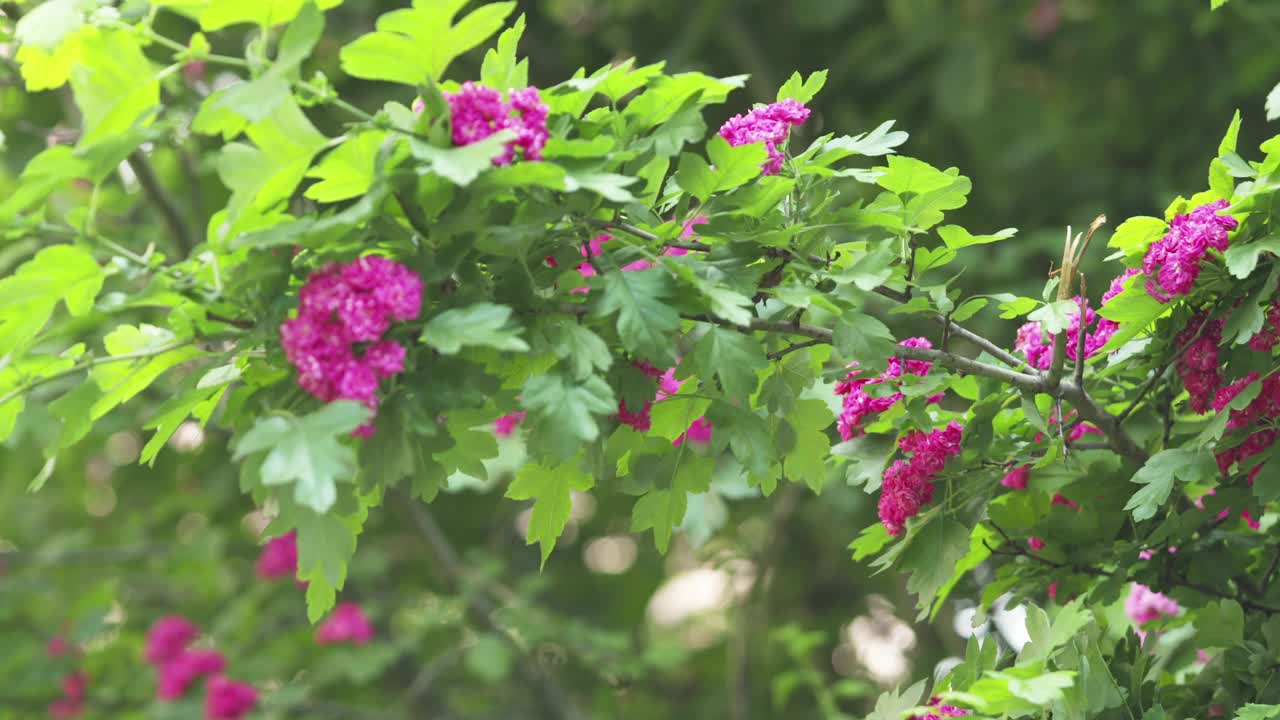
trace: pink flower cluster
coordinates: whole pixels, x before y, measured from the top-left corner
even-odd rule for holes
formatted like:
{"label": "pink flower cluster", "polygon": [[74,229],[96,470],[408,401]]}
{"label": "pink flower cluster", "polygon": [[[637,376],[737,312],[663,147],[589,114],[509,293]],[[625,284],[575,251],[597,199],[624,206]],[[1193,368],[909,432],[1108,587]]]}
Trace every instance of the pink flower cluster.
{"label": "pink flower cluster", "polygon": [[317,627],[316,642],[320,644],[333,644],[347,642],[357,645],[367,644],[373,637],[373,628],[361,607],[354,602],[344,602],[337,605],[328,618]]}
{"label": "pink flower cluster", "polygon": [[963,427],[952,420],[947,427],[928,432],[911,431],[898,442],[898,450],[911,455],[907,460],[896,460],[884,473],[878,509],[880,519],[890,536],[898,536],[904,531],[906,521],[917,514],[922,506],[931,501],[935,488],[932,481],[943,468],[949,458],[959,454]]}
{"label": "pink flower cluster", "polygon": [[1005,487],[1014,490],[1022,490],[1026,488],[1029,480],[1030,465],[1022,465],[1009,470],[999,484]]}
{"label": "pink flower cluster", "polygon": [[205,715],[209,720],[237,720],[253,709],[257,702],[257,691],[250,685],[229,680],[222,674],[226,666],[225,658],[216,651],[190,648],[191,644],[199,634],[198,628],[188,620],[179,616],[166,616],[157,620],[148,631],[145,647],[146,661],[156,667],[159,674],[157,698],[170,702],[185,695],[190,686],[201,676],[209,676],[206,686]]}
{"label": "pink flower cluster", "polygon": [[[419,276],[403,265],[383,257],[367,255],[348,264],[331,264],[311,274],[300,291],[297,316],[283,323],[280,330],[286,356],[299,372],[298,384],[310,394],[326,402],[342,399],[358,400],[375,412],[378,405],[377,393],[379,381],[403,371],[406,350],[399,342],[381,339],[393,320],[417,319],[421,309],[423,288]],[[371,422],[357,429],[356,435],[367,437],[374,431]]]}
{"label": "pink flower cluster", "polygon": [[[1052,362],[1052,336],[1045,333],[1040,322],[1032,321],[1022,325],[1017,332],[1014,348],[1023,353],[1032,367],[1043,370],[1048,370]],[[1109,332],[1103,332],[1101,325],[1093,331],[1088,330],[1098,317],[1086,300],[1085,309],[1085,358],[1091,357],[1105,345],[1115,331],[1115,323],[1108,322]],[[1080,314],[1079,309],[1067,315],[1069,323],[1066,331],[1065,356],[1074,362],[1078,359],[1079,343]],[[1078,296],[1073,301],[1078,305],[1080,300]]]}
{"label": "pink flower cluster", "polygon": [[[650,414],[653,404],[679,392],[682,383],[674,379],[675,367],[662,371],[647,361],[640,361],[632,364],[657,385],[654,401],[646,401],[639,409],[628,408],[624,400],[619,402],[618,412],[614,415],[615,419],[641,433],[648,432],[651,426],[651,418]],[[687,441],[698,444],[710,443],[712,427],[710,420],[705,417],[700,417],[693,421],[689,428],[673,441],[673,446],[678,447]]]}
{"label": "pink flower cluster", "polygon": [[1240,224],[1233,216],[1217,214],[1231,204],[1224,199],[1196,207],[1191,213],[1175,216],[1165,237],[1151,245],[1144,258],[1142,269],[1147,278],[1146,291],[1159,302],[1166,303],[1179,295],[1187,295],[1198,277],[1202,260],[1209,248],[1225,253],[1228,246],[1228,233]]}
{"label": "pink flower cluster", "polygon": [[63,696],[49,704],[48,708],[49,716],[55,720],[67,720],[81,716],[84,711],[84,702],[89,678],[87,674],[78,671],[67,674],[63,677],[62,686]]}
{"label": "pink flower cluster", "polygon": [[[904,397],[903,393],[896,391],[880,397],[874,397],[867,393],[866,387],[886,383],[892,386],[905,373],[925,378],[929,373],[933,364],[928,361],[906,360],[894,357],[889,359],[886,371],[875,378],[858,378],[862,371],[858,369],[851,370],[842,381],[837,382],[834,387],[835,393],[843,397],[842,408],[838,421],[838,427],[842,440],[848,441],[865,433],[861,426],[868,415],[885,412]],[[932,344],[922,336],[901,341],[899,346],[930,349]],[[928,398],[929,403],[939,403],[943,396],[939,394]],[[856,360],[851,366],[857,366]]]}
{"label": "pink flower cluster", "polygon": [[1252,350],[1263,352],[1268,351],[1280,343],[1280,298],[1272,301],[1268,308],[1264,327],[1249,340],[1249,346]]}
{"label": "pink flower cluster", "polygon": [[949,717],[960,717],[968,715],[969,711],[957,707],[942,703],[941,699],[935,696],[930,698],[928,705],[933,709],[922,716],[916,715],[910,716],[907,720],[938,720]]}
{"label": "pink flower cluster", "polygon": [[1146,633],[1141,627],[1164,616],[1171,617],[1176,616],[1180,611],[1180,607],[1177,602],[1160,593],[1153,591],[1145,585],[1134,583],[1125,603],[1125,611],[1130,620],[1138,627],[1137,632],[1140,638],[1145,640]]}
{"label": "pink flower cluster", "polygon": [[291,578],[296,577],[298,566],[298,552],[296,538],[296,530],[292,530],[284,535],[270,539],[264,546],[255,567],[258,577],[265,580],[272,580],[286,577]]}
{"label": "pink flower cluster", "polygon": [[1223,326],[1223,320],[1209,320],[1207,315],[1201,314],[1190,321],[1187,327],[1175,339],[1177,348],[1184,348],[1175,368],[1189,394],[1191,407],[1197,413],[1206,413],[1213,401],[1221,384],[1218,352]]}
{"label": "pink flower cluster", "polygon": [[[1260,420],[1269,420],[1280,417],[1280,374],[1273,374],[1262,379],[1258,396],[1243,409],[1231,411],[1227,425],[1228,429],[1239,429],[1248,427]],[[1239,445],[1221,451],[1215,456],[1223,476],[1229,475],[1233,465],[1241,463],[1269,449],[1280,435],[1280,431],[1272,428],[1266,428],[1252,433]],[[1259,373],[1251,372],[1236,381],[1218,390],[1211,405],[1216,413],[1225,411],[1229,403],[1248,386],[1259,381]],[[1248,475],[1248,481],[1251,486],[1264,465],[1260,464],[1251,469]]]}
{"label": "pink flower cluster", "polygon": [[494,420],[494,433],[500,437],[510,437],[527,416],[527,411],[520,411],[512,413],[505,414]]}
{"label": "pink flower cluster", "polygon": [[537,89],[533,87],[510,91],[508,103],[498,90],[473,82],[463,83],[459,93],[444,93],[450,108],[452,128],[452,140],[455,146],[465,146],[485,139],[503,130],[510,130],[517,136],[507,144],[504,154],[492,160],[495,165],[506,165],[513,161],[518,147],[524,160],[541,160],[543,147],[549,138],[547,123],[549,108],[541,99]]}
{"label": "pink flower cluster", "polygon": [[770,157],[762,167],[763,175],[775,175],[779,173],[784,161],[784,155],[777,148],[786,141],[791,127],[800,125],[808,119],[811,111],[801,103],[793,99],[789,99],[754,109],[744,115],[736,115],[724,123],[717,133],[732,146],[738,146],[764,142]]}

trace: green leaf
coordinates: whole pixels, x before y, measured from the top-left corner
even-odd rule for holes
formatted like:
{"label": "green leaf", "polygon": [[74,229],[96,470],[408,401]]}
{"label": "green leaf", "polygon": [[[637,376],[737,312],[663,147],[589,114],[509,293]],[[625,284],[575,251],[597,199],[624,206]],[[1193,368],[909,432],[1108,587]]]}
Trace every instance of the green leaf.
{"label": "green leaf", "polygon": [[526,534],[527,544],[539,543],[541,551],[541,567],[545,567],[546,562],[567,522],[572,508],[571,490],[586,492],[594,486],[593,478],[576,464],[571,463],[555,468],[549,468],[530,462],[519,469],[505,496],[514,500],[535,500]]}
{"label": "green leaf", "polygon": [[900,692],[896,690],[886,691],[879,696],[874,709],[866,718],[866,720],[902,720],[905,711],[916,706],[923,697],[926,680],[920,680],[915,684]]}
{"label": "green leaf", "polygon": [[949,581],[954,567],[968,552],[970,531],[958,522],[948,518],[939,518],[931,521],[914,533],[909,545],[901,555],[900,566],[911,573],[907,586],[908,591],[918,595],[918,606],[928,610],[940,588]]}
{"label": "green leaf", "polygon": [[896,348],[891,332],[882,322],[873,316],[857,312],[846,312],[834,329],[833,343],[838,352],[846,358],[868,365],[877,366],[894,353]]}
{"label": "green leaf", "polygon": [[[1236,713],[1235,720],[1273,720],[1280,717],[1280,705],[1269,705],[1255,704],[1251,703],[1241,708]],[[1215,9],[1222,4],[1225,4],[1226,0],[1212,0],[1215,4]]]}
{"label": "green leaf", "polygon": [[799,72],[794,72],[778,91],[776,100],[794,99],[801,103],[809,103],[825,85],[828,75],[828,70],[821,70],[810,74],[807,80],[803,80]]}
{"label": "green leaf", "polygon": [[583,379],[597,371],[604,372],[612,366],[613,357],[606,342],[590,329],[574,322],[558,321],[548,326],[547,333],[552,346],[553,353],[561,360],[568,359],[571,371],[576,379]]}
{"label": "green leaf", "polygon": [[14,29],[14,37],[19,44],[36,47],[49,52],[55,51],[69,35],[84,25],[86,10],[91,9],[93,5],[83,0],[49,0],[30,9],[18,20]]}
{"label": "green leaf", "polygon": [[135,34],[123,31],[101,31],[86,35],[81,42],[81,59],[69,76],[77,105],[83,116],[84,131],[78,143],[78,148],[86,148],[100,141],[124,134],[160,101],[159,76],[144,55]]}
{"label": "green leaf", "polygon": [[368,514],[368,507],[361,497],[357,511],[349,515],[340,515],[336,513],[320,513],[291,501],[287,497],[280,500],[280,514],[268,528],[270,535],[281,535],[291,529],[297,529],[298,567],[297,578],[308,583],[306,598],[308,619],[313,623],[318,622],[335,604],[337,591],[344,586],[347,575],[347,567],[356,550],[357,540]]}
{"label": "green leaf", "polygon": [[614,413],[618,406],[611,387],[596,375],[579,380],[555,372],[529,378],[523,387],[522,403],[532,413],[534,421],[543,425],[561,450],[569,450],[582,443],[594,441],[600,434],[596,416]]}
{"label": "green leaf", "polygon": [[1266,117],[1268,121],[1272,121],[1280,117],[1280,83],[1279,83],[1271,89],[1266,98],[1265,105]]}
{"label": "green leaf", "polygon": [[598,315],[605,316],[617,313],[617,328],[621,341],[628,351],[667,366],[674,358],[673,339],[680,326],[679,314],[665,301],[670,295],[670,282],[668,274],[659,267],[636,271],[611,271],[604,274],[604,295],[597,309]]}
{"label": "green leaf", "polygon": [[794,411],[788,415],[787,421],[795,433],[794,447],[783,457],[782,468],[786,477],[794,482],[803,482],[816,493],[821,492],[827,476],[827,461],[830,455],[831,443],[825,429],[835,421],[835,417],[825,401],[813,399],[801,399],[796,402]]}
{"label": "green leaf", "polygon": [[530,347],[519,335],[521,328],[511,326],[512,309],[505,306],[482,302],[465,307],[448,310],[433,317],[426,325],[421,336],[422,340],[444,354],[455,354],[465,346],[482,346],[504,351],[526,352]]}
{"label": "green leaf", "polygon": [[850,544],[849,549],[853,551],[853,560],[859,561],[876,554],[892,541],[893,537],[889,535],[887,530],[882,523],[876,522],[862,530],[856,539]]}
{"label": "green leaf", "polygon": [[954,225],[938,227],[937,232],[948,248],[957,249],[972,245],[993,243],[1013,237],[1018,231],[1014,228],[1008,228],[991,235],[982,235],[976,236],[972,235],[964,228]]}
{"label": "green leaf", "polygon": [[260,419],[234,443],[234,459],[239,460],[254,453],[266,451],[267,455],[260,469],[261,482],[268,486],[294,483],[294,501],[319,513],[327,513],[337,499],[336,482],[353,480],[357,470],[356,454],[353,447],[340,441],[369,419],[370,411],[359,403],[344,400],[330,403],[320,410],[302,417],[278,415]]}
{"label": "green leaf", "polygon": [[517,61],[516,53],[518,44],[526,27],[525,15],[521,14],[513,26],[503,31],[499,38],[496,48],[491,48],[486,52],[481,69],[481,83],[502,91],[528,87],[528,59]]}
{"label": "green leaf", "polygon": [[[105,278],[104,270],[85,249],[71,245],[52,245],[41,250],[30,260],[21,265],[14,274],[0,280],[0,319],[7,320],[15,313],[43,315],[46,320],[59,302],[63,302],[71,316],[81,317],[89,312]],[[0,356],[11,350],[0,343]]]}
{"label": "green leaf", "polygon": [[387,132],[365,132],[344,142],[306,173],[307,178],[320,178],[320,181],[307,188],[305,195],[318,202],[334,202],[364,195],[374,183],[374,165],[378,159],[378,149],[387,137]]}
{"label": "green leaf", "polygon": [[391,11],[378,18],[375,32],[364,35],[341,49],[340,58],[344,72],[358,78],[397,82],[416,86],[441,79],[448,67],[455,58],[482,43],[503,27],[504,21],[516,7],[514,2],[489,3],[481,6],[455,23],[455,17],[469,0],[416,0],[412,8]]}
{"label": "green leaf", "polygon": [[768,159],[768,153],[763,143],[756,143],[733,147],[722,137],[716,134],[707,144],[707,151],[714,169],[716,181],[713,192],[723,192],[737,187],[759,176],[761,172],[761,167]]}
{"label": "green leaf", "polygon": [[741,333],[719,327],[713,327],[699,340],[694,350],[693,359],[700,375],[709,378],[714,374],[718,378],[726,396],[734,401],[745,402],[754,394],[759,382],[759,372],[769,365],[759,341]]}
{"label": "green leaf", "polygon": [[1245,620],[1242,606],[1234,599],[1224,599],[1204,606],[1196,614],[1195,625],[1197,629],[1196,641],[1197,647],[1215,647],[1230,648],[1238,646],[1243,642],[1244,624]]}
{"label": "green leaf", "polygon": [[1131,496],[1123,510],[1132,511],[1134,521],[1142,521],[1153,517],[1157,508],[1166,502],[1172,490],[1175,478],[1187,482],[1193,482],[1216,476],[1218,471],[1210,451],[1191,448],[1175,448],[1162,451],[1152,456],[1134,475],[1130,481],[1144,486]]}
{"label": "green leaf", "polygon": [[1261,253],[1265,252],[1275,256],[1280,256],[1280,235],[1271,235],[1258,241],[1243,245],[1233,245],[1229,247],[1225,254],[1226,267],[1234,277],[1241,279],[1248,278],[1256,268]]}
{"label": "green leaf", "polygon": [[157,455],[181,424],[194,414],[204,425],[226,391],[225,384],[205,386],[203,377],[195,388],[172,398],[157,410],[154,417],[144,427],[155,428],[155,432],[140,454],[139,463],[153,465]]}
{"label": "green leaf", "polygon": [[1149,246],[1164,235],[1168,229],[1168,224],[1161,218],[1141,216],[1137,216],[1128,219],[1118,226],[1108,242],[1108,247],[1117,249],[1129,256],[1143,254]]}
{"label": "green leaf", "polygon": [[1079,304],[1072,300],[1058,300],[1044,305],[1027,315],[1029,320],[1041,323],[1042,329],[1052,335],[1063,332],[1068,326],[1070,322],[1070,314],[1079,314]]}
{"label": "green leaf", "polygon": [[[201,28],[206,31],[217,30],[234,24],[251,23],[267,28],[291,22],[297,17],[309,0],[209,0],[200,17]],[[318,9],[323,10],[340,5],[343,0],[317,0]],[[158,5],[174,4],[179,5],[185,4],[185,0],[161,0]]]}
{"label": "green leaf", "polygon": [[612,202],[619,203],[626,203],[635,200],[634,196],[625,188],[637,182],[639,178],[626,176],[613,173],[601,173],[576,171],[568,173],[565,178],[566,188],[569,192],[575,192],[583,189],[591,191]]}
{"label": "green leaf", "polygon": [[873,157],[889,155],[895,152],[895,148],[906,142],[909,136],[905,131],[891,131],[895,121],[890,120],[883,123],[871,132],[851,137],[847,136],[837,137],[825,143],[822,149],[820,157],[829,163],[841,158],[853,155],[857,155]]}
{"label": "green leaf", "polygon": [[508,130],[503,130],[480,141],[460,147],[447,148],[439,148],[416,139],[412,140],[410,146],[413,155],[424,164],[418,171],[423,174],[430,172],[438,175],[461,187],[469,185],[483,172],[493,166],[492,162],[506,151],[506,143],[515,138],[514,133]]}

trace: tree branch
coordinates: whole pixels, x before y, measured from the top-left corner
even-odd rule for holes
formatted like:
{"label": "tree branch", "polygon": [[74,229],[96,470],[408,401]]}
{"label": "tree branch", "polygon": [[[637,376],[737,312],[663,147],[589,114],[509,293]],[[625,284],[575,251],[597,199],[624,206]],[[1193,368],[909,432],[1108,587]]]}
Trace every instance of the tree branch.
{"label": "tree branch", "polygon": [[[466,602],[472,611],[488,629],[496,633],[515,649],[521,658],[517,665],[520,674],[539,696],[550,717],[566,720],[585,720],[586,716],[553,678],[539,670],[527,657],[527,651],[509,630],[494,620],[493,615],[498,609],[488,595],[493,594],[508,602],[512,599],[513,593],[493,583],[486,583],[482,588],[483,592],[466,594]],[[447,577],[448,582],[456,587],[461,585],[464,569],[460,557],[444,532],[425,505],[399,491],[395,491],[401,502],[410,514],[412,522],[426,541]]]}
{"label": "tree branch", "polygon": [[190,342],[177,342],[155,348],[99,358],[94,358],[61,371],[37,378],[21,385],[0,397],[0,406],[4,405],[15,398],[26,393],[39,386],[70,374],[93,368],[99,365],[151,357],[192,345]]}
{"label": "tree branch", "polygon": [[128,156],[127,161],[149,200],[159,211],[172,236],[185,255],[189,255],[198,243],[188,229],[186,223],[173,200],[159,182],[146,156],[140,151],[135,151]]}

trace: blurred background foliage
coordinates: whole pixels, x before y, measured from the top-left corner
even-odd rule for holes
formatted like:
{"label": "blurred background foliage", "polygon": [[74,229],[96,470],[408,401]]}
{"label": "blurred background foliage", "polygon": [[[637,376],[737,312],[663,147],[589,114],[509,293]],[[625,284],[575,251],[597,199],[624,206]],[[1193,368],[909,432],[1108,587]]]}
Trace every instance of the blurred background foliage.
{"label": "blurred background foliage", "polygon": [[[677,711],[704,718],[827,717],[862,714],[875,687],[926,677],[943,658],[963,653],[964,599],[978,596],[972,581],[934,623],[919,623],[900,579],[852,562],[846,546],[861,528],[875,521],[874,500],[833,474],[821,498],[793,486],[764,502],[727,479],[692,503],[685,536],[664,559],[645,538],[629,535],[624,496],[578,497],[570,528],[540,576],[536,550],[523,546],[522,506],[499,498],[506,479],[522,458],[519,442],[506,442],[486,481],[462,478],[424,512],[392,495],[369,517],[343,598],[364,602],[378,628],[378,648],[312,649],[301,595],[287,584],[266,586],[252,576],[261,519],[240,492],[221,431],[188,428],[152,469],[134,464],[144,437],[135,430],[166,397],[157,390],[47,468],[36,440],[56,431],[57,419],[37,408],[0,450],[0,716],[25,719],[55,696],[65,662],[44,657],[44,640],[65,630],[91,645],[84,661],[102,717],[130,717],[151,698],[150,679],[119,659],[137,655],[146,623],[159,614],[179,612],[201,620],[244,673],[301,672],[314,695],[271,702],[262,717],[563,717],[562,693],[596,717],[666,717]],[[1243,155],[1275,131],[1264,123],[1263,98],[1280,77],[1280,3],[1238,0],[1211,14],[1205,2],[1051,0],[521,0],[530,25],[521,49],[531,58],[531,81],[542,86],[626,57],[719,75],[752,74],[747,90],[707,119],[709,128],[773,94],[791,71],[831,70],[797,145],[825,131],[861,133],[891,118],[912,135],[903,151],[942,167],[957,166],[975,182],[970,201],[955,217],[976,233],[1018,226],[1017,240],[963,250],[963,289],[1037,295],[1069,225],[1081,228],[1103,212],[1114,227],[1130,215],[1159,215],[1173,198],[1203,190],[1207,163],[1236,108],[1244,114]],[[0,192],[11,192],[21,166],[74,122],[60,93],[25,94],[8,50],[0,46]],[[353,103],[372,110],[393,97],[391,87],[348,80],[338,69],[337,50],[400,3],[351,0],[329,12],[327,35],[306,71],[322,71]],[[212,164],[214,140],[192,137],[176,122],[179,152],[156,153],[156,172],[187,181],[184,211],[202,220],[224,200]],[[99,201],[121,223],[139,223],[135,246],[179,252],[130,197],[106,193]],[[203,95],[222,81],[214,71],[191,68],[166,86],[170,96]],[[1101,267],[1102,247],[1095,243],[1088,268],[1095,301],[1115,271]],[[5,240],[0,246],[0,274],[10,271],[34,246]],[[234,29],[213,35],[214,50],[238,52],[246,38]],[[159,29],[183,41],[195,28],[177,15],[166,15]],[[988,315],[986,331],[1011,344],[1014,329]],[[450,72],[458,80],[478,74],[478,52]],[[314,107],[317,121],[332,131],[342,119]],[[28,493],[33,477],[46,482],[40,493]]]}

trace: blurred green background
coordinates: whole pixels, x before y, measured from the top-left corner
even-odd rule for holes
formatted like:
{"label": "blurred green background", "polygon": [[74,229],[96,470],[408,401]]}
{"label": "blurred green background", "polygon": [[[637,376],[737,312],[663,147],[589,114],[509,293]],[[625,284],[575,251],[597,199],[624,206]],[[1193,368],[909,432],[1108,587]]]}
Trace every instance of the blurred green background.
{"label": "blurred green background", "polygon": [[[531,80],[542,86],[625,57],[719,75],[752,74],[748,88],[707,119],[711,128],[756,101],[769,101],[792,70],[830,69],[830,77],[795,145],[827,131],[855,134],[893,118],[912,138],[900,151],[941,167],[958,166],[975,184],[969,203],[954,219],[975,232],[1019,227],[1016,240],[964,250],[964,289],[1037,295],[1069,224],[1081,229],[1103,212],[1114,227],[1130,215],[1159,215],[1173,198],[1205,188],[1207,165],[1235,109],[1245,116],[1240,146],[1245,157],[1276,130],[1264,121],[1263,99],[1280,78],[1280,2],[1236,0],[1213,14],[1204,0],[699,0],[522,0],[530,24],[521,48],[531,59]],[[661,559],[647,537],[628,538],[628,499],[605,493],[604,508],[580,501],[569,532],[540,576],[536,551],[523,546],[518,504],[500,500],[502,475],[521,460],[515,445],[493,467],[495,485],[462,484],[429,509],[465,560],[464,578],[499,577],[526,609],[509,617],[537,639],[533,662],[603,717],[664,718],[677,711],[704,718],[829,717],[831,702],[856,715],[873,686],[929,676],[938,661],[964,650],[949,606],[935,624],[916,624],[911,600],[894,574],[874,576],[850,559],[846,544],[875,518],[875,499],[835,478],[820,498],[794,487],[764,502],[725,482],[693,515],[692,534]],[[37,408],[0,453],[0,548],[23,550],[49,543],[72,549],[142,546],[119,565],[55,563],[0,579],[0,626],[8,639],[47,635],[101,600],[130,594],[147,613],[188,610],[213,615],[227,608],[199,599],[233,595],[253,584],[249,500],[237,494],[220,431],[184,453],[167,453],[154,470],[130,465],[140,439],[131,420],[103,424],[85,444],[62,459],[42,494],[25,493],[44,461],[37,450],[51,420]],[[424,704],[442,717],[540,717],[518,679],[516,661],[479,626],[463,627],[456,609],[475,585],[453,583],[421,533],[421,519],[393,499],[374,514],[362,539],[347,595],[367,602],[382,632],[407,638],[378,681],[344,679],[343,702],[380,706],[412,685],[422,664],[443,657]],[[58,93],[24,96],[11,61],[0,62],[0,129],[9,140],[0,165],[0,190],[5,190],[63,117],[65,105]],[[337,50],[400,3],[349,0],[328,14],[328,34],[308,72],[322,69],[353,103],[372,110],[388,99],[408,100],[402,89],[347,80],[338,69]],[[206,161],[193,169],[157,163],[163,174],[194,173],[190,209],[217,207],[222,197],[212,169],[212,140],[199,139]],[[0,675],[56,684],[58,675],[29,669],[37,657],[0,660]],[[1088,268],[1094,301],[1116,270],[1100,266],[1105,250],[1095,244]],[[280,597],[272,616],[288,617],[301,638],[300,596]],[[213,35],[214,50],[237,55],[243,38],[234,30]],[[219,80],[211,67],[205,77],[169,91],[200,94]],[[452,66],[454,80],[478,75],[479,53]],[[160,29],[183,41],[194,27],[168,15]],[[1015,327],[987,319],[985,329],[1010,345]],[[253,626],[243,617],[227,634],[253,643]],[[0,274],[25,255],[0,245]],[[315,107],[320,122],[337,128],[342,118]],[[128,573],[171,580],[130,586]],[[688,627],[685,610],[711,620]],[[165,398],[141,398],[141,415]],[[974,598],[978,588],[970,582],[956,596]]]}

